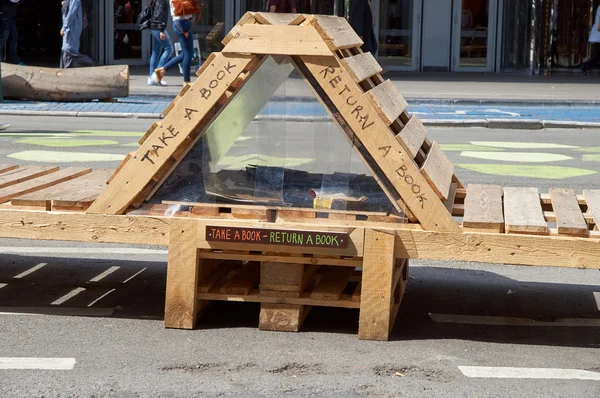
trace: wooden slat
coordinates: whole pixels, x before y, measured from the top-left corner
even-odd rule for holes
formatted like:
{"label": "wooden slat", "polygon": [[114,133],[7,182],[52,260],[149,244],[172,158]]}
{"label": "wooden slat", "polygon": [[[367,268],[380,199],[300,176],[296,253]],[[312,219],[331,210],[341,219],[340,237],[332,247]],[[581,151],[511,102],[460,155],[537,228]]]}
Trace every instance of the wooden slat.
{"label": "wooden slat", "polygon": [[406,149],[413,158],[417,155],[427,135],[427,131],[425,127],[417,116],[414,114],[406,125],[396,136],[397,141]]}
{"label": "wooden slat", "polygon": [[594,220],[596,228],[600,228],[600,190],[584,190],[583,195],[587,204],[588,208],[588,212],[590,213]]}
{"label": "wooden slat", "polygon": [[202,64],[198,70],[196,71],[196,75],[199,76],[201,75],[212,62],[219,53],[217,52],[212,52],[208,57]]}
{"label": "wooden slat", "polygon": [[383,71],[381,67],[370,52],[362,53],[349,57],[341,59],[341,63],[350,74],[355,82],[359,83]]}
{"label": "wooden slat", "polygon": [[326,43],[332,51],[336,51],[342,49],[360,47],[364,43],[344,18],[332,16],[316,15],[310,18],[310,22],[317,30]]}
{"label": "wooden slat", "polygon": [[303,22],[307,18],[302,14],[280,13],[258,12],[253,15],[257,22],[266,25],[298,25]]}
{"label": "wooden slat", "polygon": [[[99,169],[78,178],[71,180],[31,193],[11,199],[11,204],[17,206],[38,206],[50,209],[52,204],[52,200],[58,200],[63,206],[83,208],[90,204],[95,198],[106,186],[106,178],[114,171],[110,169]],[[61,202],[65,200],[70,202]]]}
{"label": "wooden slat", "polygon": [[354,291],[352,295],[352,301],[356,302],[360,302],[361,295],[362,289],[362,282],[359,282]]}
{"label": "wooden slat", "polygon": [[146,140],[158,126],[159,124],[159,122],[154,122],[144,135],[142,136],[138,142],[139,145],[143,144]]}
{"label": "wooden slat", "polygon": [[554,188],[549,191],[552,200],[552,204],[556,219],[556,222],[559,234],[564,235],[587,237],[589,234],[588,226],[584,218],[575,193],[572,189]]}
{"label": "wooden slat", "polygon": [[[303,293],[298,297],[264,296],[256,292],[246,295],[234,295],[215,293],[204,293],[200,292],[197,297],[201,300],[209,300],[239,302],[251,302],[262,303],[261,308],[261,314],[263,322],[259,326],[263,330],[290,331],[298,331],[301,322],[306,315],[307,310],[312,306],[319,306],[356,309],[360,307],[360,302],[352,300],[351,296],[346,295],[342,295],[341,299],[336,301],[328,300],[317,300],[310,298],[309,293]],[[274,313],[272,318],[265,317],[265,312],[270,312]],[[271,322],[268,324],[264,324],[267,318]],[[295,322],[291,319],[295,315]],[[297,314],[291,314],[295,310]],[[278,321],[281,323],[276,323],[272,321]]]}
{"label": "wooden slat", "polygon": [[501,186],[493,185],[468,184],[465,205],[463,226],[467,228],[483,229],[498,232],[504,232],[504,222],[502,196],[503,196],[503,190]]}
{"label": "wooden slat", "polygon": [[236,263],[229,261],[224,263],[220,266],[215,269],[198,283],[198,291],[204,293],[208,292],[216,285],[224,279],[234,267]]}
{"label": "wooden slat", "polygon": [[259,282],[260,274],[260,262],[249,262],[231,279],[224,284],[220,289],[220,292],[226,294],[238,294],[243,295],[251,293],[255,289]]}
{"label": "wooden slat", "polygon": [[20,166],[16,165],[0,165],[0,173],[2,173],[17,169]]}
{"label": "wooden slat", "polygon": [[529,188],[521,187],[517,188],[511,187],[504,187],[504,205],[505,231],[508,233],[514,233],[540,235],[549,235],[550,231],[543,215],[538,188]]}
{"label": "wooden slat", "polygon": [[309,26],[263,25],[254,24],[241,26],[236,35],[224,48],[221,52],[233,54],[243,53],[260,54],[295,55],[319,55],[324,56],[333,54],[322,39],[317,33],[314,28]]}
{"label": "wooden slat", "polygon": [[347,284],[348,278],[352,275],[353,269],[344,267],[338,267],[332,266],[327,268],[326,272],[310,295],[311,299],[322,300],[338,300]]}
{"label": "wooden slat", "polygon": [[392,81],[388,79],[385,82],[366,92],[366,96],[371,102],[379,116],[385,121],[388,126],[392,124],[408,107],[407,103],[395,86]]}
{"label": "wooden slat", "polygon": [[454,166],[442,151],[437,142],[433,142],[426,160],[421,170],[430,185],[441,200],[445,201],[448,197],[454,171]]}
{"label": "wooden slat", "polygon": [[255,17],[255,13],[249,11],[244,14],[230,32],[227,33],[221,43],[225,46],[233,39],[237,32],[240,27],[247,24],[253,24],[257,23]]}
{"label": "wooden slat", "polygon": [[1,189],[0,190],[0,204],[19,196],[24,195],[50,187],[55,185],[90,173],[92,169],[90,168],[76,168],[66,168],[50,174],[41,176],[31,180],[26,181]]}
{"label": "wooden slat", "polygon": [[0,174],[0,189],[8,187],[26,181],[42,176],[55,172],[60,169],[59,167],[47,166],[25,166],[27,167],[22,167]]}
{"label": "wooden slat", "polygon": [[109,177],[106,181],[107,182],[104,183],[109,184],[125,165],[132,159],[135,154],[135,152],[129,152],[125,157],[119,165]]}
{"label": "wooden slat", "polygon": [[448,196],[444,204],[449,213],[452,214],[452,209],[456,198],[457,184],[453,183],[452,183],[450,187],[450,190]]}

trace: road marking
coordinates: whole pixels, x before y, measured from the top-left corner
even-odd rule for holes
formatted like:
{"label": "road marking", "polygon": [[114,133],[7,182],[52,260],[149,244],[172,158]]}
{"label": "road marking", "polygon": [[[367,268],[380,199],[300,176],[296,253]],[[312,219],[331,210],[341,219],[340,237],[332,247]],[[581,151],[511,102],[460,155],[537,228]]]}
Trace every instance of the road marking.
{"label": "road marking", "polygon": [[483,325],[506,326],[527,326],[550,327],[600,327],[600,318],[559,318],[552,321],[540,321],[528,318],[510,317],[481,316],[473,315],[445,314],[434,314],[430,313],[429,316],[434,322],[443,323],[464,324]]}
{"label": "road marking", "polygon": [[79,162],[100,162],[121,161],[125,158],[125,154],[111,154],[97,153],[75,152],[47,151],[40,150],[38,151],[23,151],[7,155],[9,158],[32,162],[56,163]]}
{"label": "road marking", "polygon": [[567,145],[551,143],[531,142],[499,142],[477,141],[471,141],[470,143],[474,145],[483,146],[487,146],[500,148],[515,149],[570,149],[579,148],[576,146]]}
{"label": "road marking", "polygon": [[0,283],[0,289],[4,288],[4,287],[8,285],[5,283]]}
{"label": "road marking", "polygon": [[46,263],[41,263],[37,265],[28,270],[21,273],[13,277],[15,279],[19,279],[24,277],[42,268],[48,264]]}
{"label": "road marking", "polygon": [[90,282],[98,282],[107,276],[113,273],[119,269],[121,268],[118,266],[113,266],[111,267],[102,273],[90,280]]}
{"label": "road marking", "polygon": [[460,371],[467,377],[478,378],[504,378],[527,379],[551,379],[574,380],[596,380],[600,381],[600,373],[590,371],[574,369],[542,368],[528,368],[506,367],[491,367],[469,366],[459,366]]}
{"label": "road marking", "polygon": [[487,160],[501,161],[525,163],[543,163],[570,160],[573,158],[560,154],[528,152],[501,152],[479,151],[463,151],[459,156],[466,157]]}
{"label": "road marking", "polygon": [[82,292],[86,290],[85,288],[79,288],[73,289],[71,292],[65,295],[51,303],[51,305],[60,305],[70,299]]}
{"label": "road marking", "polygon": [[597,172],[593,170],[559,166],[541,165],[543,166],[533,165],[509,164],[489,164],[454,164],[456,166],[485,174],[492,175],[535,178],[546,179],[562,179],[574,177],[578,177],[596,174]]}
{"label": "road marking", "polygon": [[584,161],[593,162],[600,162],[600,154],[584,154],[582,157],[583,162]]}
{"label": "road marking", "polygon": [[75,316],[98,317],[108,317],[112,315],[115,309],[113,308],[101,308],[103,307],[90,308],[62,307],[52,306],[50,307],[26,307],[28,312],[22,312],[25,308],[25,307],[0,307],[0,315],[9,316]]}
{"label": "road marking", "polygon": [[146,270],[147,269],[146,267],[144,268],[129,278],[122,282],[123,284],[128,282]]}
{"label": "road marking", "polygon": [[87,307],[92,307],[92,306],[103,298],[107,296],[111,293],[115,291],[117,289],[113,289],[98,298],[89,304],[88,305]]}
{"label": "road marking", "polygon": [[18,143],[51,147],[76,147],[99,146],[119,145],[119,141],[107,140],[79,139],[75,139],[67,137],[31,137],[15,141]]}
{"label": "road marking", "polygon": [[595,299],[598,310],[600,311],[600,292],[594,292],[593,294]]}
{"label": "road marking", "polygon": [[0,369],[5,370],[28,370],[32,369],[37,370],[72,370],[76,363],[75,358],[34,358],[0,357]]}
{"label": "road marking", "polygon": [[5,254],[142,254],[155,255],[168,254],[167,250],[140,249],[134,248],[107,248],[63,247],[0,247],[0,253]]}

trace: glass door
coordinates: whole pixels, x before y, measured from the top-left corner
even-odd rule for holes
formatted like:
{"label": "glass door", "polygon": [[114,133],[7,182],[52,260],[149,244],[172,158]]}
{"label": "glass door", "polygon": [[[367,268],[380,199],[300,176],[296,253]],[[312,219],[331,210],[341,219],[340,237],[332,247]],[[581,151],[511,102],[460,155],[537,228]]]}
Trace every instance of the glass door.
{"label": "glass door", "polygon": [[379,32],[378,37],[379,48],[378,53],[380,64],[387,70],[418,70],[420,63],[421,26],[422,0],[381,0],[375,3],[375,15],[379,15],[375,28]]}
{"label": "glass door", "polygon": [[497,9],[497,0],[456,0],[454,4],[453,19],[453,32],[451,66],[452,71],[469,71],[492,72],[495,64]]}
{"label": "glass door", "polygon": [[112,32],[112,36],[107,49],[107,62],[111,64],[122,64],[139,65],[147,63],[150,55],[149,40],[149,35],[145,34],[141,31],[136,29],[136,21],[139,14],[147,5],[149,0],[113,0],[109,2],[109,12],[112,18],[108,18],[109,25],[108,32]]}

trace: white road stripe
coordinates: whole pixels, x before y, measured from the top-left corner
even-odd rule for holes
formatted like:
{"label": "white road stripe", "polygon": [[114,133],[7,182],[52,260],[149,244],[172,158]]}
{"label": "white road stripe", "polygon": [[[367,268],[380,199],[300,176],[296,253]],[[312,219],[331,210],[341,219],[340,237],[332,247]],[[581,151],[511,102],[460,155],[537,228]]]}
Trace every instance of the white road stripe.
{"label": "white road stripe", "polygon": [[136,248],[102,248],[68,247],[0,247],[0,253],[5,254],[142,254],[155,255],[168,254],[167,250],[140,249]]}
{"label": "white road stripe", "polygon": [[528,368],[506,367],[491,367],[469,366],[459,366],[460,371],[467,377],[478,378],[504,378],[527,379],[551,379],[574,380],[596,380],[600,381],[600,373],[590,371],[574,369],[542,368]]}
{"label": "white road stripe", "polygon": [[48,264],[46,263],[41,263],[37,265],[28,270],[21,273],[13,277],[13,278],[18,279],[22,278],[42,268]]}
{"label": "white road stripe", "polygon": [[23,370],[27,369],[46,370],[72,370],[76,362],[75,358],[16,358],[0,357],[0,370],[8,370],[12,369]]}
{"label": "white road stripe", "polygon": [[502,317],[486,316],[468,315],[446,314],[430,314],[429,315],[432,320],[439,323],[467,324],[482,325],[507,326],[524,326],[547,327],[600,327],[600,318],[558,318],[553,321],[539,321],[534,319],[513,317]]}
{"label": "white road stripe", "polygon": [[0,283],[0,289],[1,289],[6,286],[8,285],[5,283]]}
{"label": "white road stripe", "polygon": [[129,278],[122,282],[122,283],[126,283],[128,282],[146,270],[147,269],[146,267],[144,268]]}
{"label": "white road stripe", "polygon": [[80,287],[73,290],[69,293],[65,295],[51,303],[51,305],[60,305],[80,293],[86,290],[86,289]]}
{"label": "white road stripe", "polygon": [[113,266],[111,267],[102,273],[90,280],[90,282],[98,282],[107,276],[121,268],[118,266]]}
{"label": "white road stripe", "polygon": [[600,292],[593,292],[594,296],[598,310],[600,311]]}
{"label": "white road stripe", "polygon": [[116,290],[117,289],[113,289],[98,298],[89,304],[88,307],[92,307],[92,306],[103,298],[105,297]]}

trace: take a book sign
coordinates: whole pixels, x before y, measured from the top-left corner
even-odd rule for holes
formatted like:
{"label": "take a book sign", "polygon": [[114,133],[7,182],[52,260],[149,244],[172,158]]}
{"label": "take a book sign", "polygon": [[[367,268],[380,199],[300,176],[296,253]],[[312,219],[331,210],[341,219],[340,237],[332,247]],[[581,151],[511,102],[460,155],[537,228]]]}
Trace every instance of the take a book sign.
{"label": "take a book sign", "polygon": [[296,230],[296,231],[272,229],[264,229],[212,226],[206,225],[206,241],[213,242],[271,245],[298,246],[309,247],[346,249],[348,246],[348,233],[310,231]]}

